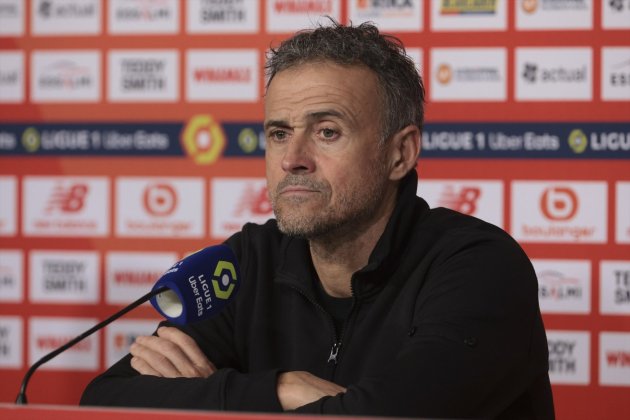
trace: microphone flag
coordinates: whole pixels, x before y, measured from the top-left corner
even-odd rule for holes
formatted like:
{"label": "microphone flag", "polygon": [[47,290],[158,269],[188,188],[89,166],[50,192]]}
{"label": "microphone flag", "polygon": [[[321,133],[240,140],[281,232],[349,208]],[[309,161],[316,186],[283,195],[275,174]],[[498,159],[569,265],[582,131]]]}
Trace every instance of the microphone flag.
{"label": "microphone flag", "polygon": [[176,324],[181,325],[197,322],[218,314],[235,296],[240,286],[239,270],[236,258],[232,250],[227,245],[217,245],[205,248],[180,260],[164,273],[154,286],[153,290],[165,287],[169,288],[150,299],[151,303],[158,312],[170,321]]}

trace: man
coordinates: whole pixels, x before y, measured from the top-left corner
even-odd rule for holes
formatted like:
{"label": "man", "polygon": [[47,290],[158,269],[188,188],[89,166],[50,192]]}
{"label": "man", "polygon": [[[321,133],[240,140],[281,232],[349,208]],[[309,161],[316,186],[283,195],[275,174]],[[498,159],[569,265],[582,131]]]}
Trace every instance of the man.
{"label": "man", "polygon": [[537,300],[537,282],[531,265],[520,247],[502,230],[477,219],[443,209],[431,209],[416,195],[417,175],[415,170],[423,121],[423,87],[419,75],[397,39],[381,35],[372,24],[348,27],[335,24],[295,35],[275,49],[267,65],[269,79],[265,101],[266,167],[269,194],[276,218],[261,226],[249,224],[227,241],[237,255],[244,279],[237,300],[216,318],[183,328],[161,327],[153,337],[138,337],[127,356],[90,384],[83,395],[82,404],[240,410],[421,417],[553,418],[553,405],[547,370],[547,344]]}

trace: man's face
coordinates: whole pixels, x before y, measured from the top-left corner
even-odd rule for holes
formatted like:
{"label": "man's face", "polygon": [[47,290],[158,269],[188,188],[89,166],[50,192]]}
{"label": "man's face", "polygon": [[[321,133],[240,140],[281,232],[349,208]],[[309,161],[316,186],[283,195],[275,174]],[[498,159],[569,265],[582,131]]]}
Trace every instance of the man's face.
{"label": "man's face", "polygon": [[377,87],[377,77],[371,70],[357,66],[344,66],[323,62],[312,62],[303,64],[277,73],[268,88],[265,103],[266,171],[270,198],[281,232],[313,239],[324,235],[348,233],[365,227],[381,215],[385,205],[383,197],[388,184],[388,178],[383,148],[379,144],[381,129],[381,104]]}

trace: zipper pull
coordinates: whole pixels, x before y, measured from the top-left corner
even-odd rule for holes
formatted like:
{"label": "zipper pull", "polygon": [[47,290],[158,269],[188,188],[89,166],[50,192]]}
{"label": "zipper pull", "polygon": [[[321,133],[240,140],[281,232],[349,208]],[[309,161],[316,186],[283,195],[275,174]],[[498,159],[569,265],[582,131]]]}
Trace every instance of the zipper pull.
{"label": "zipper pull", "polygon": [[337,342],[339,343],[334,343],[331,349],[331,351],[327,362],[329,363],[332,361],[336,366],[337,362],[337,357],[339,350],[341,346],[341,342]]}

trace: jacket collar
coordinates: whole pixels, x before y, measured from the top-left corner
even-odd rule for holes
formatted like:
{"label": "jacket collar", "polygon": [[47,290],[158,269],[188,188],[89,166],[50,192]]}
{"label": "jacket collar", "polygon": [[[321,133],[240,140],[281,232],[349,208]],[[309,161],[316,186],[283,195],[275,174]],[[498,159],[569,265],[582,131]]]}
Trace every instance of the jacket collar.
{"label": "jacket collar", "polygon": [[[399,187],[397,202],[391,217],[368,260],[368,264],[353,275],[352,284],[353,293],[355,297],[366,298],[378,293],[389,276],[396,268],[406,246],[411,232],[410,226],[420,217],[424,217],[427,213],[429,208],[426,202],[416,196],[418,177],[415,168],[403,178]],[[310,296],[314,296],[312,277],[314,271],[307,240],[300,238],[284,236],[282,253],[283,257],[277,272],[277,281],[285,283],[306,293]]]}

